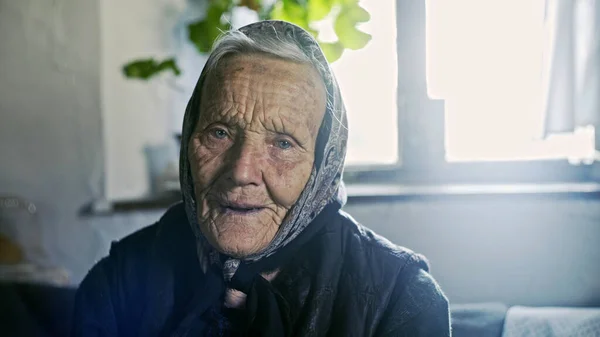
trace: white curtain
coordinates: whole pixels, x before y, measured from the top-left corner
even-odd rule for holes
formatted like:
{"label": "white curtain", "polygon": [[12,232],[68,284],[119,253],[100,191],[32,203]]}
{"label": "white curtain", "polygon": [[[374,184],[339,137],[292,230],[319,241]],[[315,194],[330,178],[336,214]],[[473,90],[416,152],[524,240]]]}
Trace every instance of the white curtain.
{"label": "white curtain", "polygon": [[544,105],[545,135],[564,132],[573,132],[575,128],[591,125],[596,126],[596,133],[600,132],[600,0],[546,0],[545,26],[547,35],[545,50],[544,83]]}

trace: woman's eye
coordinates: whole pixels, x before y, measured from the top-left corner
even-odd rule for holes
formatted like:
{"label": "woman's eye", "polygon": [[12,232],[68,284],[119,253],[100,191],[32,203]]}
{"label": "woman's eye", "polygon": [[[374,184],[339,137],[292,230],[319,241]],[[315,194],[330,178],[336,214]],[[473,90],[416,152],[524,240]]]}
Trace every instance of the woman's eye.
{"label": "woman's eye", "polygon": [[284,140],[280,140],[278,141],[277,142],[277,146],[282,149],[288,149],[292,147],[292,143],[290,141]]}
{"label": "woman's eye", "polygon": [[223,139],[227,138],[227,132],[221,129],[215,129],[211,131],[211,132],[214,137],[218,139]]}

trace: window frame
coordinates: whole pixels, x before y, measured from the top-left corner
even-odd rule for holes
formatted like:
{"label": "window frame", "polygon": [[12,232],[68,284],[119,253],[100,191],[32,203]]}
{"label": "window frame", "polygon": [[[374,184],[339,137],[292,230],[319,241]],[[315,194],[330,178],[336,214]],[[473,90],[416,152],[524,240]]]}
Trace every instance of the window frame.
{"label": "window frame", "polygon": [[[360,193],[349,191],[350,201],[379,200],[383,198],[419,200],[432,198],[463,197],[470,198],[520,196],[526,197],[557,196],[592,198],[600,198],[600,161],[589,165],[572,166],[567,160],[497,161],[481,162],[445,162],[444,107],[443,101],[430,99],[427,95],[425,69],[425,0],[396,0],[398,71],[397,100],[398,112],[398,163],[386,165],[358,165],[346,166],[344,170],[344,180],[347,184],[360,189]],[[164,195],[152,195],[142,198],[119,200],[98,199],[80,210],[80,215],[94,215],[155,209],[162,209],[182,199],[178,188]],[[554,193],[544,189],[532,194],[530,189],[524,194],[519,188],[513,189],[514,193],[499,193],[493,189],[485,191],[487,186],[541,184],[552,185],[557,183],[569,185],[573,189],[557,188]],[[474,185],[483,186],[472,193],[456,193],[453,185],[470,186]],[[419,115],[430,114],[426,121],[427,127],[419,129],[419,120]],[[596,148],[600,150],[600,125],[598,125],[596,135]],[[414,139],[425,140],[428,148],[424,156],[424,146]],[[582,183],[592,183],[595,188],[581,187]],[[410,187],[399,192],[393,187]],[[392,188],[383,192],[386,187]]]}
{"label": "window frame", "polygon": [[[444,104],[443,100],[430,99],[427,95],[426,72],[426,23],[425,0],[396,0],[398,71],[397,100],[398,104],[398,163],[386,165],[349,165],[345,167],[344,180],[350,184],[411,184],[426,185],[457,184],[511,184],[600,182],[598,175],[600,165],[597,161],[590,165],[572,165],[565,159],[548,159],[505,161],[465,162],[447,162],[445,158]],[[596,148],[600,150],[600,132],[596,132]]]}

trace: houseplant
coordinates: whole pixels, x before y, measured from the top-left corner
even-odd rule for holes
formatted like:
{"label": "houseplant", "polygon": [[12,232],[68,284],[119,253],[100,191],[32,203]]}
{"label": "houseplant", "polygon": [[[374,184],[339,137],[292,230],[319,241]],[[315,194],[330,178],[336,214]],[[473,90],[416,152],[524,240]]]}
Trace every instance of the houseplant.
{"label": "houseplant", "polygon": [[[296,24],[310,32],[319,42],[319,43],[330,63],[340,58],[345,49],[357,50],[363,48],[372,37],[356,27],[361,23],[366,22],[370,19],[369,13],[359,5],[358,0],[200,0],[208,2],[204,17],[187,24],[188,37],[199,52],[204,54],[209,52],[215,39],[223,32],[229,30],[233,10],[237,7],[245,7],[257,13],[259,20],[273,19],[286,21]],[[168,57],[161,60],[150,58],[134,60],[124,65],[122,71],[127,78],[146,80],[163,72],[171,72],[175,75],[179,75],[181,70],[175,57]],[[327,42],[319,40],[319,32],[314,23],[330,18],[337,40]]]}

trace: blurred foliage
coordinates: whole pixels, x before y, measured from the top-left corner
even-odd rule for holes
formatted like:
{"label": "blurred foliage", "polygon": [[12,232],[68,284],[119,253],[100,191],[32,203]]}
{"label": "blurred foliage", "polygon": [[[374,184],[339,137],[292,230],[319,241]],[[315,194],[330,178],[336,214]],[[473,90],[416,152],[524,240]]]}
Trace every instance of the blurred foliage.
{"label": "blurred foliage", "polygon": [[160,62],[159,62],[151,58],[147,59],[133,61],[127,64],[123,68],[123,72],[126,77],[132,78],[147,79],[154,75],[166,70],[170,70],[176,75],[180,75],[181,72],[174,58],[170,58]]}
{"label": "blurred foliage", "polygon": [[[200,53],[209,53],[214,42],[222,33],[230,29],[230,22],[233,9],[240,6],[248,8],[258,13],[259,20],[267,20],[271,19],[288,21],[301,27],[309,32],[316,38],[329,62],[333,62],[341,57],[345,49],[357,50],[363,48],[371,39],[370,35],[357,29],[358,24],[370,21],[370,14],[358,4],[358,0],[285,0],[267,1],[270,5],[263,5],[263,0],[206,0],[209,2],[204,19],[188,23],[188,37]],[[151,58],[133,61],[123,66],[123,72],[126,77],[146,80],[159,73],[169,70],[178,76],[181,72],[174,57],[159,62]],[[333,27],[337,40],[325,42],[318,39],[319,31],[315,29],[313,23],[323,20],[329,17],[333,19]]]}

